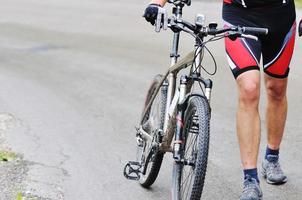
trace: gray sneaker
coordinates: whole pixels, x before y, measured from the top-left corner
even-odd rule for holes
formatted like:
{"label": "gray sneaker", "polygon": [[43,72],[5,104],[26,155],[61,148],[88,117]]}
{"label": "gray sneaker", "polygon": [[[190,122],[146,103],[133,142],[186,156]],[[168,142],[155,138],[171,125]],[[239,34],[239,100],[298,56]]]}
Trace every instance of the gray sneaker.
{"label": "gray sneaker", "polygon": [[242,194],[240,198],[240,200],[261,200],[263,195],[259,184],[255,179],[247,175],[245,180],[244,181],[244,188]]}
{"label": "gray sneaker", "polygon": [[287,178],[283,171],[282,170],[279,162],[278,161],[278,156],[272,155],[268,155],[266,160],[265,158],[263,162],[262,163],[262,167],[261,172],[262,176],[266,179],[267,183],[272,184],[278,185],[279,184],[283,184],[287,182]]}

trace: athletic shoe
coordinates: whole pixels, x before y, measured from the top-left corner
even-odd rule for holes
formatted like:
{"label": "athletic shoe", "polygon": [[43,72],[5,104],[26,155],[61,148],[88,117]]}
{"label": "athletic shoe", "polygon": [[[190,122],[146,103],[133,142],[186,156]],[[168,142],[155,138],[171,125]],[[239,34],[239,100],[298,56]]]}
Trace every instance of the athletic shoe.
{"label": "athletic shoe", "polygon": [[267,183],[272,184],[278,185],[279,184],[283,184],[287,182],[287,178],[282,169],[281,168],[280,164],[278,161],[278,156],[276,155],[268,155],[266,160],[265,158],[263,162],[262,163],[262,167],[261,172],[262,176],[266,179]]}
{"label": "athletic shoe", "polygon": [[240,198],[240,200],[261,200],[263,195],[259,184],[256,179],[255,179],[248,175],[246,175],[244,182],[244,188],[242,194]]}

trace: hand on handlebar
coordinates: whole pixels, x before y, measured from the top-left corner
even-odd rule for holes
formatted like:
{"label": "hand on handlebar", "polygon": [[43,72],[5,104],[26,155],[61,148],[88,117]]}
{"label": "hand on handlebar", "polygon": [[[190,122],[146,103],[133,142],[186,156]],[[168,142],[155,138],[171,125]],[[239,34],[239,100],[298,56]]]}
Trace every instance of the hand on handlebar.
{"label": "hand on handlebar", "polygon": [[159,32],[161,28],[165,30],[167,29],[168,23],[168,18],[167,11],[159,5],[155,4],[150,4],[145,10],[145,12],[143,16],[149,22],[153,25],[155,25],[155,31],[158,32]]}
{"label": "hand on handlebar", "polygon": [[159,9],[160,8],[162,7],[158,4],[149,4],[147,8],[146,8],[143,16],[146,20],[147,21],[151,23],[153,25],[155,24],[157,17]]}

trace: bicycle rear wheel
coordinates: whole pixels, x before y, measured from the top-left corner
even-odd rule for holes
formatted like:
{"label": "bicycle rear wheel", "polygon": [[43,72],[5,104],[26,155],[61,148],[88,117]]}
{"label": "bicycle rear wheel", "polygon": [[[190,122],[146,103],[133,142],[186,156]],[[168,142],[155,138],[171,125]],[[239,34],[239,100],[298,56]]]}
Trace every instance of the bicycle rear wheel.
{"label": "bicycle rear wheel", "polygon": [[[160,152],[155,149],[152,143],[157,142],[158,138],[157,139],[156,134],[159,130],[163,130],[165,113],[166,106],[167,92],[167,86],[161,86],[161,87],[154,100],[152,104],[143,119],[142,127],[149,135],[153,137],[153,141],[152,142],[144,141],[142,142],[142,146],[137,148],[142,148],[141,156],[139,155],[142,166],[142,174],[139,181],[142,186],[146,188],[150,187],[155,181],[159,173],[164,154]],[[159,85],[163,77],[162,75],[157,75],[154,79],[148,91],[146,99],[145,104],[144,110],[149,103],[156,89]]]}
{"label": "bicycle rear wheel", "polygon": [[186,161],[186,164],[180,163],[175,163],[173,167],[173,188],[172,190],[173,200],[200,200],[203,189],[206,172],[208,156],[209,144],[210,109],[207,99],[200,96],[194,96],[189,99],[188,106],[185,112],[184,122],[183,137],[184,138],[182,151],[181,156],[184,161]]}

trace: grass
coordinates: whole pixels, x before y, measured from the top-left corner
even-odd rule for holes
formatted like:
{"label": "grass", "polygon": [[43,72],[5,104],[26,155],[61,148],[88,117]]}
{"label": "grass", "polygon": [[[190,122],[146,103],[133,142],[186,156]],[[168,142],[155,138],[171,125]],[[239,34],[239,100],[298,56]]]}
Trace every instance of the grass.
{"label": "grass", "polygon": [[23,195],[20,191],[17,195],[16,200],[38,200],[38,197],[29,196],[25,195],[27,196],[23,196]]}
{"label": "grass", "polygon": [[16,200],[23,200],[22,192],[21,194],[20,191],[17,195],[17,196]]}
{"label": "grass", "polygon": [[5,162],[14,160],[18,157],[17,156],[15,153],[7,151],[0,151],[0,161],[4,161]]}
{"label": "grass", "polygon": [[302,8],[302,0],[295,0],[296,5],[298,8]]}

